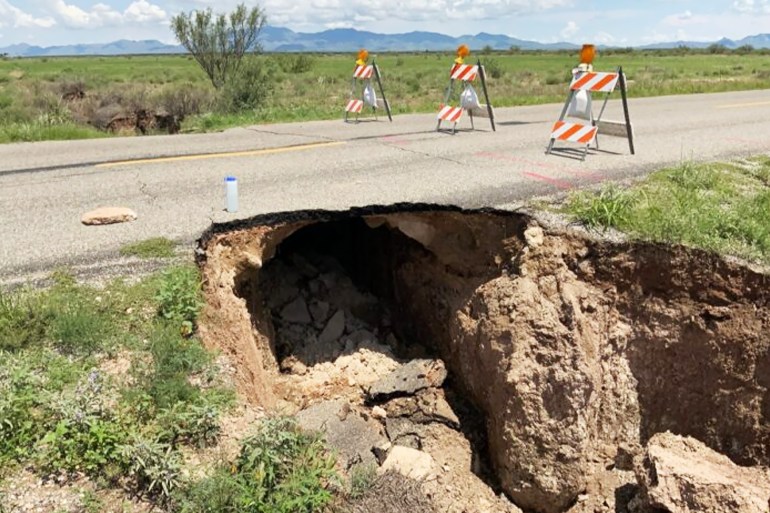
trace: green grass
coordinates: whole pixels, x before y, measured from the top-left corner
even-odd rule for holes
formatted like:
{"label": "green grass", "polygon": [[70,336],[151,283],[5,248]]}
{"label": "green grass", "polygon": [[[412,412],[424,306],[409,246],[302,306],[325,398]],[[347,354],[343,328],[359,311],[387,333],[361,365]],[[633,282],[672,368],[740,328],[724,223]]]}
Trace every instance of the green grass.
{"label": "green grass", "polygon": [[770,265],[770,158],[763,156],[740,162],[700,164],[689,163],[654,173],[642,182],[623,191],[613,184],[597,192],[580,192],[573,195],[565,206],[565,210],[589,227],[605,229],[611,227],[641,239],[680,243],[760,262]]}
{"label": "green grass", "polygon": [[120,249],[120,253],[125,256],[135,256],[141,258],[169,258],[175,256],[175,243],[167,238],[161,237],[157,237],[125,245]]}
{"label": "green grass", "polygon": [[33,122],[21,122],[2,126],[4,125],[0,125],[0,143],[27,142],[31,142],[49,140],[67,140],[88,139],[109,137],[109,134],[96,130],[95,128],[83,125],[79,125],[69,122],[61,124],[44,124]]}
{"label": "green grass", "polygon": [[[53,274],[54,285],[47,289],[0,292],[0,480],[22,467],[35,472],[42,478],[66,479],[86,475],[97,488],[82,495],[85,511],[99,511],[106,497],[114,501],[115,491],[151,502],[154,511],[185,512],[309,513],[322,511],[332,498],[332,484],[337,482],[333,459],[319,435],[301,431],[292,419],[269,419],[255,426],[255,433],[241,442],[240,454],[234,459],[221,461],[210,471],[190,467],[189,454],[217,443],[220,436],[220,415],[234,404],[234,389],[223,385],[212,354],[203,348],[193,331],[202,302],[199,273],[193,265],[174,266],[134,284],[118,280],[100,289],[79,284],[63,270]],[[128,371],[108,371],[118,358],[129,363]]]}
{"label": "green grass", "polygon": [[[189,56],[136,56],[11,59],[0,61],[0,120],[0,141],[96,136],[96,130],[86,128],[79,132],[69,125],[62,129],[33,126],[38,118],[67,120],[66,110],[83,115],[84,104],[111,96],[128,96],[128,102],[143,101],[154,102],[160,96],[183,86],[209,96],[216,94],[203,73]],[[257,58],[270,75],[273,91],[268,103],[263,108],[233,114],[220,112],[208,105],[200,115],[189,116],[182,125],[185,131],[211,131],[244,124],[338,118],[349,93],[354,54],[308,54],[303,56],[265,55]],[[607,52],[599,55],[595,64],[598,70],[611,70],[622,64],[629,81],[629,93],[632,98],[674,94],[684,94],[770,88],[770,52],[715,54],[674,50],[657,51]],[[563,101],[576,57],[573,52],[494,52],[489,55],[472,54],[469,60],[474,62],[478,56],[488,68],[490,95],[493,105],[500,107],[538,104]],[[386,93],[395,113],[432,112],[443,101],[449,68],[454,58],[452,52],[383,53],[375,57],[382,71]],[[59,101],[62,88],[71,83],[83,83],[87,97],[78,104]]]}
{"label": "green grass", "polygon": [[[208,373],[213,359],[196,338],[180,330],[182,320],[194,323],[199,306],[199,276],[194,268],[182,265],[132,285],[118,281],[103,289],[79,285],[63,273],[56,273],[54,285],[48,289],[0,292],[0,463],[1,468],[31,461],[41,474],[80,471],[100,479],[120,475],[130,463],[121,458],[121,449],[135,434],[165,440],[174,447],[185,444],[204,445],[216,439],[218,412],[232,401],[232,392],[213,386],[203,390],[191,383],[189,377]],[[100,363],[117,353],[131,354],[131,386],[118,382],[100,369]],[[181,312],[182,317],[175,315],[165,317],[162,312]],[[189,287],[192,293],[179,292],[181,286]]]}

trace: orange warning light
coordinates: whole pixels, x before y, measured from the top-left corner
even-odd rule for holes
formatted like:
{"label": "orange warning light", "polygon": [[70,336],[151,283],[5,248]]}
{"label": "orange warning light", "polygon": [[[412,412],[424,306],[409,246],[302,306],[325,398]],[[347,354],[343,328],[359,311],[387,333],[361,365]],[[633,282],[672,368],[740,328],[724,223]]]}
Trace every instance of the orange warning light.
{"label": "orange warning light", "polygon": [[369,52],[365,49],[361,49],[358,53],[356,64],[361,66],[365,65],[369,55]]}
{"label": "orange warning light", "polygon": [[595,58],[596,54],[596,49],[595,45],[591,44],[584,44],[581,49],[580,54],[580,63],[590,65]]}
{"label": "orange warning light", "polygon": [[468,56],[470,54],[470,50],[468,46],[464,44],[463,44],[458,47],[456,52],[457,56],[458,57],[454,60],[456,64],[462,64],[464,60],[464,58]]}

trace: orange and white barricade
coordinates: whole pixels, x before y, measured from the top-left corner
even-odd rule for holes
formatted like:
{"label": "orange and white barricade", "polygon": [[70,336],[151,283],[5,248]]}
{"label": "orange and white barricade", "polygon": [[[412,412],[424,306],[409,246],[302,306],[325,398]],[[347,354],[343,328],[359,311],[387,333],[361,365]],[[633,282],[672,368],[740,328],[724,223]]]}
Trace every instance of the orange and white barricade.
{"label": "orange and white barricade", "polygon": [[[464,63],[464,59],[469,53],[467,45],[461,45],[456,52],[458,56],[450,70],[450,80],[447,88],[444,102],[440,105],[436,130],[441,132],[442,122],[452,123],[452,134],[456,131],[457,124],[465,111],[469,114],[471,124],[471,128],[475,130],[474,117],[487,117],[490,121],[492,130],[495,131],[494,112],[488,94],[485,71],[479,59],[475,65]],[[459,98],[459,105],[455,106],[450,103],[456,81],[463,84],[463,88]],[[479,77],[486,104],[480,104],[476,91],[471,84]]]}
{"label": "orange and white barricade", "polygon": [[[627,97],[626,81],[621,66],[614,72],[579,71],[575,73],[571,82],[569,94],[559,118],[553,126],[546,154],[552,153],[556,142],[572,143],[585,146],[581,159],[584,160],[589,148],[594,143],[598,150],[598,136],[603,135],[628,138],[630,154],[635,154],[632,125],[630,120]],[[624,121],[610,121],[602,119],[609,99],[616,88],[620,88],[624,117]],[[594,117],[591,107],[591,93],[605,93],[605,98],[598,116]]]}
{"label": "orange and white barricade", "polygon": [[[367,63],[368,53],[366,50],[361,50],[358,55],[352,77],[350,98],[345,107],[345,115],[344,120],[348,123],[350,114],[355,114],[357,122],[360,115],[366,106],[371,107],[376,119],[376,113],[378,108],[384,108],[390,121],[392,122],[392,117],[389,104],[386,100],[379,69],[373,58],[371,65]],[[375,79],[379,89],[380,98],[378,97],[371,79]]]}

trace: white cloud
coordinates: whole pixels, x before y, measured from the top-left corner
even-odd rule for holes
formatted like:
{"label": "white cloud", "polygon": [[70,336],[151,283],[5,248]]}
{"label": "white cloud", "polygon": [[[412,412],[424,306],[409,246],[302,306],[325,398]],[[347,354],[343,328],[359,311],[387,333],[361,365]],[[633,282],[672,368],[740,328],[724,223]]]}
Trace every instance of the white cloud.
{"label": "white cloud", "polygon": [[32,28],[36,27],[43,28],[49,28],[55,25],[56,21],[52,17],[48,16],[40,18],[32,15],[12,5],[6,0],[0,0],[0,27],[5,26],[11,26],[17,28]]}
{"label": "white cloud", "polygon": [[65,26],[72,28],[94,28],[108,26],[116,26],[134,23],[142,23],[161,22],[167,19],[167,15],[165,11],[155,4],[151,4],[146,0],[137,0],[132,3],[122,12],[116,10],[108,5],[101,3],[94,4],[88,12],[75,5],[68,4],[63,0],[52,0],[49,4],[50,8]]}
{"label": "white cloud", "polygon": [[733,8],[738,12],[750,14],[770,14],[770,0],[735,0],[733,3]]}
{"label": "white cloud", "polygon": [[569,39],[577,33],[580,29],[576,22],[570,20],[566,25],[560,32],[561,38],[565,39]]}

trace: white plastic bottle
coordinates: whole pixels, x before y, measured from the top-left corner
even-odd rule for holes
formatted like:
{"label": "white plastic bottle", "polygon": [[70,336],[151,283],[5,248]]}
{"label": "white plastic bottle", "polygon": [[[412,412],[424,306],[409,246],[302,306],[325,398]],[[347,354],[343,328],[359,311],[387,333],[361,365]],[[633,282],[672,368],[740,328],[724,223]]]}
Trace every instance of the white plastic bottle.
{"label": "white plastic bottle", "polygon": [[237,212],[238,208],[238,183],[236,177],[232,176],[228,176],[225,178],[226,190],[226,211],[232,213]]}

